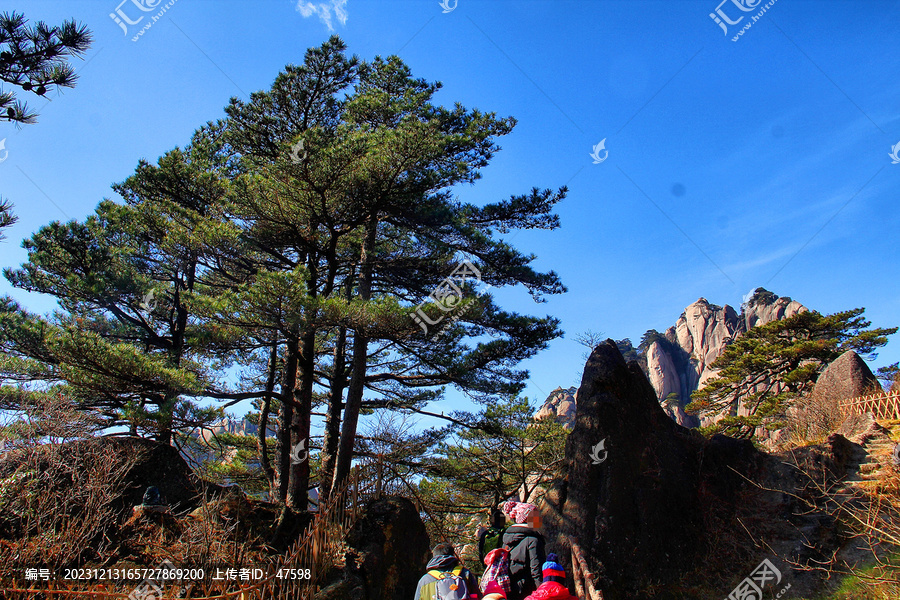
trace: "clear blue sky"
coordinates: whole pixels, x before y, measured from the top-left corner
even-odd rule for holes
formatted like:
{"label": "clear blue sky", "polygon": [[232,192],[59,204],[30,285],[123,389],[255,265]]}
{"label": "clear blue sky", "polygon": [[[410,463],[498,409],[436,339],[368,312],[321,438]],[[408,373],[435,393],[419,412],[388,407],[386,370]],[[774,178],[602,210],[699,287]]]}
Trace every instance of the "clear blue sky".
{"label": "clear blue sky", "polygon": [[[538,187],[570,186],[570,195],[559,207],[563,227],[555,232],[521,233],[512,238],[519,249],[537,254],[536,268],[557,271],[570,292],[535,306],[522,291],[501,291],[498,298],[513,310],[559,316],[567,335],[526,365],[533,375],[526,394],[541,399],[554,388],[579,383],[585,349],[574,342],[575,334],[590,329],[618,339],[672,326],[684,307],[703,295],[713,303],[739,305],[744,294],[760,285],[826,313],[863,305],[875,326],[900,325],[898,248],[900,167],[887,155],[900,140],[900,57],[897,30],[900,2],[778,0],[734,43],[731,38],[765,3],[744,14],[729,0],[720,8],[731,20],[746,17],[726,35],[710,17],[719,0],[665,1],[458,0],[455,10],[445,13],[437,0],[348,0],[335,11],[332,2],[265,1],[249,2],[178,0],[135,43],[131,39],[150,17],[124,31],[109,17],[120,0],[6,3],[3,8],[54,24],[73,17],[91,28],[96,40],[84,61],[76,60],[80,83],[48,103],[32,96],[28,103],[41,112],[38,125],[0,127],[9,154],[0,165],[0,194],[15,203],[20,220],[0,246],[1,266],[19,265],[26,257],[18,242],[51,220],[83,219],[144,158],[153,161],[175,145],[184,145],[199,125],[222,116],[227,99],[268,87],[284,64],[302,62],[304,51],[337,32],[362,59],[399,53],[417,76],[444,82],[438,101],[515,116],[520,122],[478,184],[457,190],[461,200],[487,203]],[[0,287],[36,311],[50,311],[52,303],[13,289],[4,280]],[[900,340],[894,338],[871,366],[900,361]],[[593,165],[590,149],[605,137],[608,159]],[[133,21],[142,13],[128,0],[119,8]],[[322,18],[322,5],[328,6],[333,32]]]}

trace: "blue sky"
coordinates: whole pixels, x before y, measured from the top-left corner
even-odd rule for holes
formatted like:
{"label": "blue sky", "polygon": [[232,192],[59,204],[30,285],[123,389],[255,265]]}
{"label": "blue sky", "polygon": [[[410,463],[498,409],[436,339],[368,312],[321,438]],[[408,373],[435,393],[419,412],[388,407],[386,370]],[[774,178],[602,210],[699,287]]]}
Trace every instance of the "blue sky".
{"label": "blue sky", "polygon": [[[900,63],[896,31],[900,2],[775,1],[735,43],[731,38],[767,3],[754,0],[663,1],[461,0],[446,14],[437,0],[315,2],[178,0],[136,41],[131,40],[150,17],[124,31],[108,16],[118,8],[134,21],[142,14],[130,0],[17,2],[3,7],[55,24],[72,17],[91,28],[96,41],[84,60],[74,61],[80,77],[77,87],[46,101],[32,96],[28,104],[40,111],[39,124],[22,127],[0,124],[8,155],[0,164],[0,195],[15,203],[20,220],[0,246],[1,266],[19,265],[26,257],[18,242],[51,220],[83,219],[144,158],[153,161],[175,145],[184,145],[199,125],[222,116],[228,99],[268,87],[284,64],[302,62],[304,51],[337,32],[362,59],[398,53],[419,77],[444,82],[437,100],[514,116],[520,122],[478,184],[456,190],[463,201],[491,202],[538,187],[570,186],[569,197],[558,207],[563,226],[555,232],[522,232],[512,238],[517,248],[537,254],[536,268],[557,271],[570,292],[535,306],[522,290],[501,290],[497,297],[511,310],[560,316],[566,336],[526,364],[532,375],[526,394],[541,399],[555,387],[579,384],[585,350],[572,339],[587,329],[618,339],[672,326],[685,306],[700,297],[737,307],[746,293],[759,285],[825,313],[863,305],[875,326],[900,325],[897,191],[900,169],[888,155],[900,139]],[[52,309],[50,301],[13,289],[3,280],[0,288],[39,312]],[[894,338],[871,367],[900,361],[900,340]],[[734,21],[727,34],[708,16],[718,8]],[[590,150],[604,138],[608,157],[594,165]]]}

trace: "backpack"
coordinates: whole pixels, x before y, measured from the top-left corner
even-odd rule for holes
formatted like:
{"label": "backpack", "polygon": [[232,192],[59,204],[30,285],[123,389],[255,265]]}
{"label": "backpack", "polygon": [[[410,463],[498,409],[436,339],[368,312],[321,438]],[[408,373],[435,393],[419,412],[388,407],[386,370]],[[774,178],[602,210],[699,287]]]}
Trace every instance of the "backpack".
{"label": "backpack", "polygon": [[506,529],[504,528],[500,528],[490,527],[485,533],[483,540],[483,546],[482,548],[483,556],[487,556],[492,550],[502,547],[502,539]]}
{"label": "backpack", "polygon": [[435,581],[430,582],[422,587],[420,595],[420,600],[465,600],[469,598],[469,593],[465,579],[461,575],[463,568],[462,566],[457,566],[450,572],[443,572],[436,570],[428,571],[428,574],[435,578]]}
{"label": "backpack", "polygon": [[495,582],[504,592],[508,596],[511,591],[511,581],[509,569],[509,551],[503,547],[492,551],[497,553],[492,557],[490,552],[487,556],[492,558],[492,562],[488,564],[480,582],[482,590],[486,589],[490,582]]}

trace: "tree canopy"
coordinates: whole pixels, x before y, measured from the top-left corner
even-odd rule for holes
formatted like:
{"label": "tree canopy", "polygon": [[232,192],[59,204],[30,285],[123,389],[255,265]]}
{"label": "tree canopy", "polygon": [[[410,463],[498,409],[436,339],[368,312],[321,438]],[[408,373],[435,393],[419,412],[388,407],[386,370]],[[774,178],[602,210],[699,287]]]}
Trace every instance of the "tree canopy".
{"label": "tree canopy", "polygon": [[[440,84],[416,78],[397,56],[364,62],[347,54],[343,41],[334,37],[307,52],[302,65],[288,65],[268,90],[253,93],[248,101],[231,100],[224,119],[201,126],[187,146],[169,151],[154,163],[140,161],[133,175],[112,187],[124,201],[103,200],[87,220],[48,224],[23,243],[29,255],[22,267],[4,271],[13,286],[55,297],[61,309],[47,317],[30,313],[7,297],[0,311],[1,406],[12,411],[45,394],[62,394],[107,424],[170,442],[217,417],[217,409],[246,399],[255,402],[260,431],[278,421],[274,451],[263,434],[257,440],[259,462],[274,498],[302,511],[311,486],[325,496],[346,477],[359,450],[359,415],[373,411],[425,412],[451,385],[484,405],[519,394],[529,373],[515,367],[561,334],[557,319],[503,311],[484,287],[524,286],[536,301],[566,291],[555,273],[532,270],[534,255],[521,253],[500,236],[517,229],[556,229],[560,222],[553,209],[567,191],[534,188],[499,201],[464,202],[455,196],[458,184],[474,184],[499,148],[496,139],[513,131],[515,120],[455,105],[449,108],[433,103]],[[314,412],[325,416],[325,435],[314,444],[311,426]],[[291,449],[299,446],[320,451],[315,460],[291,460]],[[422,316],[435,327],[422,329]]]}

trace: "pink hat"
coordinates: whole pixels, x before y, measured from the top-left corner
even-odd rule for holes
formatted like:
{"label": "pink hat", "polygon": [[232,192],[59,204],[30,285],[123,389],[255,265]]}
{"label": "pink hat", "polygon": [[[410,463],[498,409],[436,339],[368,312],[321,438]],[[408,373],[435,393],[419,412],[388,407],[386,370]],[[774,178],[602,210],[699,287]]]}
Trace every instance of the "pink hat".
{"label": "pink hat", "polygon": [[519,502],[510,500],[503,503],[502,508],[503,512],[518,524],[522,524],[526,522],[531,514],[537,510],[536,506],[532,504]]}

